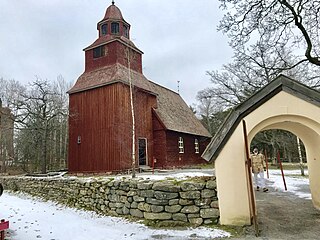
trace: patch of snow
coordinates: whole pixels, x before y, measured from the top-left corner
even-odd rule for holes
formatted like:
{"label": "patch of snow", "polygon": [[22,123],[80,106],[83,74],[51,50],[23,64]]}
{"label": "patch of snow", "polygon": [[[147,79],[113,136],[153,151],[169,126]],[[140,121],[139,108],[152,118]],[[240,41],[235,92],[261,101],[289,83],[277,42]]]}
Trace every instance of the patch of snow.
{"label": "patch of snow", "polygon": [[213,174],[201,172],[195,172],[189,171],[191,172],[186,172],[167,174],[169,175],[149,174],[140,175],[137,177],[144,179],[158,180],[169,179],[179,179],[181,180],[194,177],[207,176],[213,176]]}
{"label": "patch of snow", "polygon": [[117,240],[128,239],[132,240],[167,239],[183,240],[184,239],[211,239],[231,236],[229,233],[221,230],[203,227],[178,230],[153,229],[141,224],[130,222],[122,218],[103,216],[99,216],[93,212],[76,210],[58,205],[51,202],[46,202],[24,195],[18,195],[4,193],[0,200],[0,218],[5,219],[10,221],[10,239],[19,240],[33,239],[60,240],[67,240],[71,239],[84,240],[90,239],[101,240]]}
{"label": "patch of snow", "polygon": [[[150,172],[146,172],[138,173],[136,175],[136,179],[144,179],[157,180],[172,179],[183,180],[188,178],[204,176],[214,176],[214,169],[178,169],[174,170],[160,171],[155,171],[154,175]],[[97,180],[97,179],[102,180],[114,179],[118,180],[127,179],[132,179],[130,174],[126,174],[128,175],[117,175],[99,176],[87,177],[67,176],[63,176],[64,179],[77,179],[83,182],[89,182]]]}
{"label": "patch of snow", "polygon": [[[311,195],[308,185],[309,187],[309,179],[306,177],[301,176],[301,171],[299,170],[284,170],[284,174],[287,187],[287,191],[294,194],[300,198],[309,199],[311,199]],[[269,170],[269,174],[270,178],[266,181],[277,191],[285,191],[283,179],[280,170]],[[306,176],[308,175],[308,171],[305,171]]]}
{"label": "patch of snow", "polygon": [[[5,193],[0,198],[0,218],[5,219],[10,221],[10,239],[14,240],[37,239],[46,239],[54,240],[75,239],[79,240],[86,239],[105,240],[103,239],[117,240],[128,239],[132,240],[163,239],[211,239],[231,236],[229,233],[221,230],[202,227],[182,230],[160,229],[153,229],[139,223],[130,222],[122,218],[104,216],[100,216],[93,212],[76,210],[58,205],[51,202],[46,202],[24,195],[17,195]],[[301,176],[300,170],[285,170],[284,173],[288,191],[300,198],[311,199],[309,187],[309,178]],[[168,178],[181,179],[185,179],[190,177],[207,176],[214,176],[214,170],[204,170],[190,169],[188,170],[176,170],[152,173],[138,173],[137,178],[145,179],[160,180]],[[267,184],[280,192],[285,191],[282,176],[280,170],[269,170],[270,179],[267,179]],[[103,177],[90,177],[80,178],[71,176],[67,177],[61,173],[60,178],[80,179],[84,181],[92,181],[98,179],[106,179],[110,178],[121,179],[126,178],[131,179],[131,175],[122,175]],[[305,171],[306,176],[309,171]]]}

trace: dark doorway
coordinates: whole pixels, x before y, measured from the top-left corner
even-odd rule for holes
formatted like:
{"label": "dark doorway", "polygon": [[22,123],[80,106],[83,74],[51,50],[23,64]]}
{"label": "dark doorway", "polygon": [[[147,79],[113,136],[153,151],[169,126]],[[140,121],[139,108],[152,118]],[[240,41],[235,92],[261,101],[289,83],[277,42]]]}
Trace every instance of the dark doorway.
{"label": "dark doorway", "polygon": [[139,138],[138,142],[139,146],[139,163],[140,167],[142,165],[146,165],[147,163],[147,139],[143,138]]}

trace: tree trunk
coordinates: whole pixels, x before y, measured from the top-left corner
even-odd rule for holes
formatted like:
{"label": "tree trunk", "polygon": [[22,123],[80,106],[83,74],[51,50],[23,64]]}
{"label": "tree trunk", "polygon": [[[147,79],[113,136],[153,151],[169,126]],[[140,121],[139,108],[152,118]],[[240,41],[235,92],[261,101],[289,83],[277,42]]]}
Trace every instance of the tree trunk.
{"label": "tree trunk", "polygon": [[304,166],[302,157],[301,150],[300,140],[298,136],[297,137],[297,141],[298,149],[300,164],[301,175],[303,176],[305,175],[304,172]]}
{"label": "tree trunk", "polygon": [[128,60],[128,71],[130,94],[130,104],[131,108],[132,126],[132,178],[134,178],[136,177],[136,173],[135,169],[136,165],[135,146],[135,116],[134,112],[133,95],[133,88],[131,76],[131,68],[130,63],[131,65],[130,54],[130,49],[128,49],[128,56],[127,54]]}

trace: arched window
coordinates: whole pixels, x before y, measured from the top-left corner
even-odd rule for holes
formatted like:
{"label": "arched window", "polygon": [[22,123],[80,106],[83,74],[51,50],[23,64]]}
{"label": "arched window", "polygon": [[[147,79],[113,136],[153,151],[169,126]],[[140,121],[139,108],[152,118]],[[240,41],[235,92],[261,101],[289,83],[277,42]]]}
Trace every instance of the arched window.
{"label": "arched window", "polygon": [[101,27],[101,33],[102,35],[106,35],[107,33],[107,29],[108,25],[107,24],[103,24]]}
{"label": "arched window", "polygon": [[179,153],[184,153],[184,145],[183,138],[181,137],[179,137],[178,145],[179,147]]}
{"label": "arched window", "polygon": [[115,22],[112,22],[111,25],[111,33],[114,34],[118,34],[119,32],[119,23]]}
{"label": "arched window", "polygon": [[195,139],[195,144],[194,142],[195,146],[195,153],[198,154],[199,154],[199,144],[198,139]]}

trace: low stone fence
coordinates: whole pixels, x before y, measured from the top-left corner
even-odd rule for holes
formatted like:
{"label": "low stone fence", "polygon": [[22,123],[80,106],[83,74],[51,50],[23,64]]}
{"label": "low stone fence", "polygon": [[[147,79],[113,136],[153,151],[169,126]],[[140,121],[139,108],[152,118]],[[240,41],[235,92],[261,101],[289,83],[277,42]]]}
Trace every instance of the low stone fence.
{"label": "low stone fence", "polygon": [[189,224],[198,226],[204,224],[218,223],[219,219],[219,212],[215,177],[207,177],[181,181],[173,180],[163,180],[159,181],[151,180],[142,180],[124,179],[120,180],[95,178],[91,179],[71,178],[61,178],[57,179],[51,178],[13,177],[0,177],[0,181],[4,186],[5,189],[24,192],[47,200],[51,200],[62,204],[81,209],[92,210],[102,214],[114,216],[132,216],[138,218],[145,219],[153,223],[157,226],[176,226]]}

